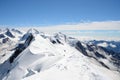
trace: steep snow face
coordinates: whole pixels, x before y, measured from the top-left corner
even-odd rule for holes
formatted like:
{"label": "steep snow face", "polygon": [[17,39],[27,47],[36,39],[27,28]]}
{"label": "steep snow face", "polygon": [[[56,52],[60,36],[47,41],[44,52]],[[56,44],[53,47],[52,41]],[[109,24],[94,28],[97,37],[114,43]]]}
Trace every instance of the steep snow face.
{"label": "steep snow face", "polygon": [[[31,70],[33,70],[33,72],[39,72],[46,69],[50,68],[54,63],[63,57],[64,57],[65,53],[64,46],[62,45],[55,45],[50,42],[49,39],[45,39],[39,35],[37,35],[32,42],[29,47],[26,47],[26,49],[22,51],[19,55],[17,54],[17,56],[14,56],[16,53],[16,51],[13,55],[13,57],[12,55],[10,59],[9,59],[11,64],[10,73],[7,74],[4,78],[4,79],[9,80],[17,80],[15,79],[19,80],[30,75],[31,74]],[[27,44],[25,43],[24,43],[25,45]],[[61,47],[61,49],[58,48]],[[68,51],[67,51],[65,52],[70,52]],[[18,70],[21,69],[21,71]],[[19,49],[21,50],[20,47]],[[13,59],[14,57],[14,61]],[[11,60],[12,58],[12,62]],[[21,68],[22,66],[22,70]],[[15,73],[17,74],[14,74]]]}
{"label": "steep snow face", "polygon": [[95,61],[88,58],[84,56],[78,52],[74,49],[71,50],[75,51],[71,54],[71,53],[68,55],[67,55],[56,63],[55,62],[54,66],[49,69],[42,71],[39,73],[35,73],[35,75],[30,76],[23,79],[21,80],[34,80],[32,79],[37,80],[119,80],[120,78],[119,73],[115,71],[112,71],[103,67]]}
{"label": "steep snow face", "polygon": [[120,66],[119,58],[114,57],[110,50],[92,43],[90,43],[82,42],[74,38],[70,37],[67,36],[59,32],[51,36],[38,31],[35,29],[29,29],[27,33],[23,35],[16,46],[16,47],[11,54],[11,56],[2,63],[0,65],[0,80],[81,80],[119,80],[120,78],[120,70],[119,66]]}

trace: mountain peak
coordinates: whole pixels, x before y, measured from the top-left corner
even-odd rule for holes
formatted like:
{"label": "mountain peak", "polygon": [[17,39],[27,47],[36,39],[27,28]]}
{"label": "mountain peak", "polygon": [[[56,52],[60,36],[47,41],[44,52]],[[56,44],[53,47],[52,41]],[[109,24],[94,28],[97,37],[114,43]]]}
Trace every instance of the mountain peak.
{"label": "mountain peak", "polygon": [[12,33],[7,27],[6,30],[5,34],[10,37],[12,38],[16,38],[15,37]]}
{"label": "mountain peak", "polygon": [[[2,59],[3,63],[0,64],[0,80],[40,80],[38,79],[45,80],[81,80],[79,79],[86,80],[119,80],[120,78],[120,60],[118,54],[115,53],[117,52],[112,52],[110,49],[104,48],[95,44],[92,41],[90,44],[83,41],[83,42],[71,37],[69,37],[64,34],[60,32],[47,36],[46,34],[35,29],[30,29],[24,34],[23,34],[22,38],[20,38],[19,42],[15,43],[18,44],[12,48],[12,50],[8,52],[5,51],[1,53],[5,53],[4,55],[0,55],[0,62]],[[12,34],[11,30],[7,30],[7,34]],[[17,31],[13,29],[12,31]],[[9,44],[12,45],[12,43]],[[106,41],[101,41],[104,42]]]}
{"label": "mountain peak", "polygon": [[16,33],[21,34],[22,34],[22,32],[18,30],[13,28],[13,29],[10,30],[14,32]]}
{"label": "mountain peak", "polygon": [[32,28],[28,30],[27,33],[38,34],[39,34],[39,31],[33,28]]}

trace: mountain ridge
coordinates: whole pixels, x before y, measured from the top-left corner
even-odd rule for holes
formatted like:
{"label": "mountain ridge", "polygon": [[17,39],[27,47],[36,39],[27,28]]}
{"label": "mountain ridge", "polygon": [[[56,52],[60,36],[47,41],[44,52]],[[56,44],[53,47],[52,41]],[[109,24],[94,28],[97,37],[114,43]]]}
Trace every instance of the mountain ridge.
{"label": "mountain ridge", "polygon": [[[42,79],[43,80],[56,79],[56,77],[51,74],[52,75],[47,77],[49,78],[45,78],[45,73],[47,74],[51,72],[52,73],[56,74],[56,76],[63,76],[61,73],[62,70],[66,76],[65,77],[59,79],[67,79],[72,80],[73,78],[71,77],[74,77],[74,80],[79,80],[79,78],[80,76],[82,80],[91,80],[89,79],[96,80],[107,80],[105,79],[112,80],[119,80],[120,68],[120,57],[118,56],[119,54],[115,52],[111,52],[111,50],[102,46],[98,46],[98,44],[96,44],[90,41],[86,43],[87,42],[82,42],[77,39],[70,37],[69,37],[64,34],[60,32],[53,35],[48,35],[35,29],[30,29],[24,34],[23,34],[21,38],[19,38],[18,42],[15,44],[17,44],[12,53],[11,56],[8,57],[8,59],[4,60],[4,62],[0,64],[0,68],[3,70],[0,70],[0,79],[3,80],[29,80],[35,78],[38,80]],[[71,73],[68,74],[69,71],[74,71],[74,76],[70,77],[72,79],[69,79],[68,75],[71,75]],[[98,67],[98,71],[96,71],[92,68],[93,66],[96,70]],[[86,72],[85,74],[84,71],[81,71],[82,69],[87,71]],[[36,75],[42,75],[39,79],[38,76]],[[110,74],[106,74],[109,72],[110,72]],[[82,61],[80,64],[79,61]],[[78,76],[76,79],[75,76]],[[104,72],[105,70],[105,74],[103,74]],[[52,70],[55,69],[56,71]],[[81,75],[77,74],[80,73]],[[8,65],[7,66],[7,67],[4,66]],[[81,68],[80,70],[78,69]],[[37,76],[37,77],[33,77],[36,76]],[[116,79],[115,77],[116,75]]]}

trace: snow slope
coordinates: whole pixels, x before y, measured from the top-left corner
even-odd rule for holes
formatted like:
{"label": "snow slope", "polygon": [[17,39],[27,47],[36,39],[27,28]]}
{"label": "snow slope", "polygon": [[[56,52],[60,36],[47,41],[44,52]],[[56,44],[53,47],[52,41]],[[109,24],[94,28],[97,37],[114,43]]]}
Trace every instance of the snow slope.
{"label": "snow slope", "polygon": [[[36,30],[37,29],[29,29],[28,32],[23,35],[24,36],[18,39],[20,39],[13,51],[12,51],[10,56],[7,59],[1,58],[3,62],[0,65],[0,80],[120,80],[120,61],[119,57],[113,56],[113,52],[107,51],[110,49],[104,49],[104,47],[100,46],[97,45],[97,44],[82,42],[74,38],[70,37],[67,36],[59,32],[52,35],[45,34]],[[1,63],[1,59],[0,61]]]}

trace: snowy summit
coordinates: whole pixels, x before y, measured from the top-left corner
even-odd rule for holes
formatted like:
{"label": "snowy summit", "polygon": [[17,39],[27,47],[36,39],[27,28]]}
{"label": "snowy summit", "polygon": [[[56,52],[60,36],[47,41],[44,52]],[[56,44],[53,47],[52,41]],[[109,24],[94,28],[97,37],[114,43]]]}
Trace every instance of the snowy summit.
{"label": "snowy summit", "polygon": [[96,40],[90,41],[81,41],[75,38],[71,37],[68,36],[60,32],[52,34],[46,34],[35,29],[30,29],[26,32],[22,31],[23,30],[11,29],[4,29],[6,30],[1,30],[0,35],[0,80],[120,80],[120,41],[94,41]]}

